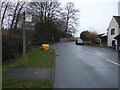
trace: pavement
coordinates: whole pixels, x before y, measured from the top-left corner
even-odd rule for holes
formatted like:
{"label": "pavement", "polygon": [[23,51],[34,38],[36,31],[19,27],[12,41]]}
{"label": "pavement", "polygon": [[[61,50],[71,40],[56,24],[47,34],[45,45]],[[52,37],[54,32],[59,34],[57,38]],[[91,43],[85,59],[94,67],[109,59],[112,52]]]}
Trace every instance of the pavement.
{"label": "pavement", "polygon": [[12,68],[6,72],[2,74],[2,77],[13,78],[20,78],[24,79],[39,80],[52,80],[53,82],[54,76],[54,69],[52,68],[36,68],[22,67],[18,68],[14,67],[16,68]]}
{"label": "pavement", "polygon": [[52,78],[52,73],[53,69],[51,68],[13,68],[11,69],[2,75],[3,77],[16,78],[30,79],[33,80],[51,80]]}
{"label": "pavement", "polygon": [[55,73],[54,84],[54,88],[118,88],[119,86],[119,76],[118,78],[119,73],[120,61],[118,57],[117,52],[113,51],[109,49],[104,48],[87,46],[83,45],[75,45],[75,42],[69,42],[65,43],[59,43],[54,46],[54,47],[56,51],[56,58]]}

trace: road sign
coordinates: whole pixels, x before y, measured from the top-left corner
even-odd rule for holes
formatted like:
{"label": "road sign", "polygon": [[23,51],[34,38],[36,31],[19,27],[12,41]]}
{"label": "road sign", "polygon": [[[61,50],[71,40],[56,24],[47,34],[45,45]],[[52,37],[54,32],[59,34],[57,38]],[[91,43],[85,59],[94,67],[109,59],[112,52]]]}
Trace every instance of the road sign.
{"label": "road sign", "polygon": [[25,21],[28,22],[32,22],[32,15],[25,15]]}

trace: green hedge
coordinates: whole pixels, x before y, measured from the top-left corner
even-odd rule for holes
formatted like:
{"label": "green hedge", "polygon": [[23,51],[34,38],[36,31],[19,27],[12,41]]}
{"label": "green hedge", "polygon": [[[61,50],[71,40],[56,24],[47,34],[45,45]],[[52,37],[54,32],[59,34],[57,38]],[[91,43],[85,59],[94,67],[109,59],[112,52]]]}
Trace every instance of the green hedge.
{"label": "green hedge", "polygon": [[9,35],[2,35],[2,60],[3,62],[16,57],[17,55],[22,54],[22,38],[18,37],[16,37]]}

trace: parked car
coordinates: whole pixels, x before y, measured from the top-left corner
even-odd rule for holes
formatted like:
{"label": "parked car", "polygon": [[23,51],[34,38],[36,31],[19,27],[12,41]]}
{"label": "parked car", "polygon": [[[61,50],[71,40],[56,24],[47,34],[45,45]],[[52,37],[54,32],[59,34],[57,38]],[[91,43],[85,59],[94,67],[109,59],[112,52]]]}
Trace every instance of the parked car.
{"label": "parked car", "polygon": [[84,44],[82,39],[76,39],[75,43],[77,44],[75,45],[83,45]]}

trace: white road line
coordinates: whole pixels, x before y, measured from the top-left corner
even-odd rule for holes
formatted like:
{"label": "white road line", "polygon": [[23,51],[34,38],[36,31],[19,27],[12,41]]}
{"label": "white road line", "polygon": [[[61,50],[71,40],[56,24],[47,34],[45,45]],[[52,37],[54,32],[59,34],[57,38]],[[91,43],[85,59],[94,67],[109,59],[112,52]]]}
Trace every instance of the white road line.
{"label": "white road line", "polygon": [[93,55],[97,55],[89,51],[86,51],[89,53]]}
{"label": "white road line", "polygon": [[120,66],[120,64],[117,63],[108,59],[105,59],[105,60],[114,64]]}

